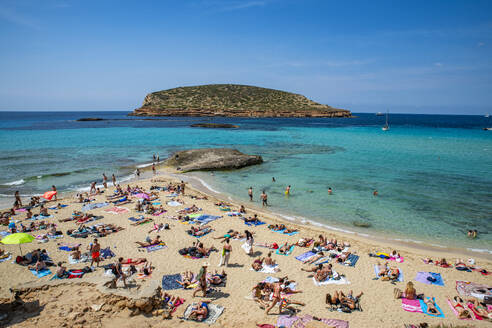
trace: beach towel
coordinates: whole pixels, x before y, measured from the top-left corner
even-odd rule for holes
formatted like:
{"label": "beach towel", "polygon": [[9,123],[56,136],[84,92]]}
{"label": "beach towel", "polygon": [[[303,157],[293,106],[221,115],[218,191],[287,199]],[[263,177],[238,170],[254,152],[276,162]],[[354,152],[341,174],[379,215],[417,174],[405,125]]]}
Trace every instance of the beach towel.
{"label": "beach towel", "polygon": [[86,212],[94,209],[103,207],[109,205],[108,201],[103,203],[90,203],[83,205],[81,210],[82,212]]}
{"label": "beach towel", "polygon": [[483,301],[485,297],[492,297],[492,287],[490,286],[464,281],[456,281],[456,289],[459,294],[463,296],[471,296]]}
{"label": "beach towel", "polygon": [[130,217],[127,219],[133,222],[137,222],[141,221],[145,219],[144,217],[134,218],[136,217]]}
{"label": "beach towel", "polygon": [[0,263],[6,261],[10,260],[12,256],[11,255],[9,252],[8,256],[0,259]]}
{"label": "beach towel", "polygon": [[295,258],[300,261],[302,262],[306,261],[314,256],[316,254],[313,252],[310,251],[306,252],[296,257]]}
{"label": "beach towel", "polygon": [[409,300],[411,299],[402,298],[402,308],[406,311],[410,312],[423,313],[423,312],[420,301],[418,300]]}
{"label": "beach towel", "polygon": [[[332,278],[329,278],[324,281],[320,282],[317,282],[313,276],[312,280],[313,278],[313,283],[317,286],[319,286],[331,284],[335,284],[339,285],[346,284],[350,284],[350,282],[344,277],[340,276],[337,272],[333,271],[333,276]],[[340,279],[334,279],[333,277],[340,277]]]}
{"label": "beach towel", "polygon": [[161,202],[153,202],[152,205],[161,205]]}
{"label": "beach towel", "polygon": [[68,260],[69,264],[74,264],[88,262],[90,261],[89,256],[86,252],[85,254],[81,254],[80,259],[73,259],[71,255],[68,256]]}
{"label": "beach towel", "polygon": [[2,237],[4,237],[11,234],[10,233],[9,231],[0,231],[0,236]]}
{"label": "beach towel", "polygon": [[213,231],[214,231],[213,229],[209,229],[203,234],[198,236],[191,234],[189,235],[194,237],[196,238],[200,238],[208,234]]}
{"label": "beach towel", "polygon": [[324,264],[330,262],[331,258],[328,256],[324,257],[323,257],[319,259],[312,263],[313,267],[314,266],[321,264]]}
{"label": "beach towel", "polygon": [[273,266],[264,265],[261,270],[257,271],[252,268],[249,269],[252,271],[264,273],[270,274],[275,273],[279,271],[280,271],[278,264]]}
{"label": "beach towel", "polygon": [[[399,273],[399,275],[397,281],[402,282],[403,282],[403,273],[401,269],[399,268],[398,267]],[[374,265],[374,270],[377,278],[381,278],[379,276],[379,269],[377,265]]]}
{"label": "beach towel", "polygon": [[[444,283],[442,278],[440,274],[439,273],[427,272],[418,272],[416,276],[415,280],[426,284],[431,284],[440,286],[444,286]],[[435,280],[436,281],[432,281],[430,280]]]}
{"label": "beach towel", "polygon": [[248,254],[249,254],[251,250],[251,246],[247,243],[245,243],[240,247]]}
{"label": "beach towel", "polygon": [[218,219],[222,217],[221,216],[217,216],[205,214],[202,214],[193,218],[196,223],[200,223],[200,225],[204,225],[208,223]]}
{"label": "beach towel", "polygon": [[175,281],[177,280],[181,281],[181,277],[180,274],[174,274],[172,275],[164,275],[162,279],[162,289],[165,290],[171,290],[180,289],[183,287],[178,283]]}
{"label": "beach towel", "polygon": [[[277,320],[277,323],[276,327],[297,328],[303,328],[310,322],[314,320],[312,316],[308,315],[304,315],[303,317],[292,316],[286,315],[280,315]],[[327,325],[327,328],[349,328],[349,322],[347,321],[335,319],[327,319],[321,318],[320,321]]]}
{"label": "beach towel", "polygon": [[293,244],[288,251],[283,254],[279,252],[279,249],[277,249],[276,254],[283,255],[287,256],[291,254],[295,247]]}
{"label": "beach towel", "polygon": [[359,256],[354,254],[350,254],[347,258],[345,262],[343,263],[344,265],[354,267],[359,259]]}
{"label": "beach towel", "polygon": [[38,220],[42,220],[46,219],[51,218],[54,216],[52,215],[45,216],[43,215],[33,215],[33,217],[29,219],[26,219],[31,221]]}
{"label": "beach towel", "polygon": [[167,202],[167,205],[175,207],[183,205],[183,204],[180,203],[176,201],[171,201]]}
{"label": "beach towel", "polygon": [[115,206],[115,207],[108,209],[105,210],[106,212],[117,215],[129,212],[129,210],[127,208]]}
{"label": "beach towel", "polygon": [[[447,302],[449,306],[457,318],[458,318],[459,314],[458,312],[453,306],[450,300],[448,299],[447,298]],[[461,319],[459,320],[475,320],[475,318],[472,313],[472,315],[471,318]]]}
{"label": "beach towel", "polygon": [[266,224],[266,222],[260,221],[257,221],[253,222],[244,222],[245,225],[250,226],[258,226]]}
{"label": "beach towel", "polygon": [[237,216],[242,216],[242,213],[238,212],[230,212],[226,213],[227,215],[232,217]]}
{"label": "beach towel", "polygon": [[18,208],[20,209],[16,209],[15,211],[21,212],[25,212],[28,210],[24,208]]}
{"label": "beach towel", "polygon": [[[56,210],[59,208],[56,206],[52,206],[54,207],[49,207],[50,210]],[[60,207],[63,208],[67,207],[68,205],[61,204]]]}
{"label": "beach towel", "polygon": [[153,245],[145,247],[147,251],[147,252],[151,252],[166,248],[168,247],[164,245],[166,244],[164,244],[160,243],[162,244]]}
{"label": "beach towel", "polygon": [[[434,317],[444,318],[445,317],[442,310],[441,309],[435,301],[435,298],[431,299],[434,301],[436,309],[438,310],[438,313],[436,314],[429,312],[428,311],[428,307],[426,303],[422,300],[419,300],[422,312],[427,315]],[[427,299],[430,299],[428,296]]]}
{"label": "beach towel", "polygon": [[[208,306],[209,312],[207,318],[203,321],[201,322],[209,325],[214,324],[220,316],[224,310],[224,307],[215,304],[209,303],[208,302]],[[187,308],[184,313],[183,318],[186,320],[193,320],[188,318],[195,307],[199,304],[196,303],[191,303]]]}
{"label": "beach towel", "polygon": [[159,216],[167,212],[165,211],[167,210],[162,210],[164,211],[159,211],[152,214],[154,216]]}
{"label": "beach towel", "polygon": [[36,270],[32,269],[28,270],[38,278],[40,278],[51,274],[51,271],[48,269],[44,269],[40,271],[37,273],[36,274]]}
{"label": "beach towel", "polygon": [[467,303],[467,307],[471,310],[472,314],[476,320],[483,320],[483,317],[478,314],[477,313],[475,307],[473,303]]}

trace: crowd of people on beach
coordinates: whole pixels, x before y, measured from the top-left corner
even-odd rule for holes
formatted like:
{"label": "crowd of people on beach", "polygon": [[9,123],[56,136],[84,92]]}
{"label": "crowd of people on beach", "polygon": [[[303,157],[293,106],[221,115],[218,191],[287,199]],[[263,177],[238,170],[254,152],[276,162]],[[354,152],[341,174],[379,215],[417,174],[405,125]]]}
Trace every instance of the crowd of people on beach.
{"label": "crowd of people on beach", "polygon": [[[266,219],[255,213],[248,214],[250,210],[241,205],[234,211],[235,205],[220,201],[216,203],[220,211],[227,211],[231,217],[238,216],[249,228],[242,231],[232,229],[211,238],[220,242],[220,246],[208,245],[198,239],[213,232],[218,228],[211,223],[221,216],[203,215],[201,208],[195,204],[175,210],[161,203],[163,198],[169,198],[165,204],[181,206],[186,204],[188,200],[207,200],[206,196],[185,194],[186,184],[182,181],[177,183],[155,184],[147,189],[141,186],[128,184],[124,187],[117,183],[116,178],[112,173],[112,189],[108,184],[108,177],[102,173],[102,190],[92,181],[88,192],[81,192],[74,196],[73,204],[65,205],[59,202],[56,187],[52,186],[53,195],[50,202],[34,195],[27,206],[23,205],[19,192],[14,193],[15,200],[13,208],[2,215],[0,223],[8,226],[8,234],[47,231],[38,240],[47,242],[52,238],[65,237],[57,224],[49,221],[54,212],[68,206],[73,206],[72,216],[58,219],[60,223],[75,222],[76,228],[66,230],[66,236],[72,238],[93,238],[83,254],[80,244],[65,247],[74,264],[85,259],[89,264],[81,274],[93,272],[107,259],[115,256],[110,249],[101,247],[100,239],[124,229],[119,225],[105,223],[87,224],[102,218],[88,212],[101,206],[114,206],[113,211],[130,210],[122,205],[128,205],[141,216],[137,218],[132,217],[130,225],[133,230],[146,223],[154,224],[145,240],[132,240],[139,250],[159,249],[166,246],[166,242],[158,232],[171,229],[170,223],[177,222],[187,225],[186,233],[198,240],[179,250],[179,255],[189,259],[205,259],[196,275],[191,270],[183,272],[175,282],[184,289],[193,289],[192,297],[206,297],[213,287],[223,286],[228,277],[225,271],[211,273],[208,259],[213,252],[219,253],[217,267],[231,269],[231,259],[241,248],[253,261],[247,268],[254,271],[277,274],[280,270],[276,255],[289,256],[295,248],[303,248],[307,251],[295,258],[301,262],[300,272],[305,272],[314,284],[342,283],[346,280],[345,269],[355,265],[360,256],[351,246],[349,242],[327,237],[323,234],[298,238],[299,228],[276,222],[265,224]],[[300,311],[296,307],[306,306],[291,296],[303,292],[298,289],[299,282],[285,276],[278,278],[270,277],[259,282],[252,288],[252,298],[267,315],[277,306],[280,314],[286,309]],[[127,259],[119,257],[114,263],[103,265],[112,278],[104,284],[109,288],[117,288],[119,281],[127,288],[132,275],[144,279],[152,276],[155,266],[144,257]],[[44,249],[38,249],[16,257],[15,263],[24,266],[38,274],[52,267],[57,267],[54,276],[60,279],[77,275],[79,271],[69,269],[62,260],[56,265]],[[376,252],[368,254],[368,258],[376,258],[374,280],[388,281],[394,284],[401,282],[402,270],[395,264],[404,262],[404,258],[395,250],[389,253]],[[360,301],[364,293],[354,294],[352,290],[339,289],[325,294],[324,301],[331,311],[347,312],[362,311]],[[492,318],[491,310],[483,299],[464,300],[455,296],[449,300],[459,319],[468,319],[476,315],[486,319]],[[404,290],[394,287],[394,299],[423,300],[428,313],[438,315],[442,313],[435,298],[427,297],[417,292],[412,281],[408,281]],[[452,265],[444,258],[437,260],[426,258],[422,262],[444,268],[453,267],[460,271],[477,271],[484,275],[491,273],[486,269],[477,267],[472,263],[458,260]],[[279,233],[293,240],[285,242],[255,242],[255,229],[267,229],[275,235]],[[206,320],[210,311],[210,301],[204,301],[193,305],[189,316],[198,322]],[[177,306],[186,300],[168,294],[163,290],[162,296],[168,306]],[[172,211],[176,214],[166,216],[167,223],[153,221],[161,215]],[[260,198],[262,206],[268,206],[268,196],[263,189]],[[253,187],[249,187],[248,194],[250,201],[254,200]],[[468,237],[477,238],[477,230],[469,230]],[[285,188],[285,196],[291,195],[292,189],[290,185]],[[259,248],[267,248],[266,256],[255,250]],[[233,241],[243,242],[239,250],[234,246]],[[15,220],[21,212],[25,212],[24,220]],[[153,155],[154,163],[159,163],[159,156]],[[0,258],[6,254],[5,250],[0,250]],[[332,195],[334,190],[330,187],[327,192]],[[378,191],[374,190],[373,195],[378,197]],[[155,174],[156,169],[153,163],[152,170]],[[141,174],[137,168],[136,177]],[[81,211],[75,208],[82,205]]]}

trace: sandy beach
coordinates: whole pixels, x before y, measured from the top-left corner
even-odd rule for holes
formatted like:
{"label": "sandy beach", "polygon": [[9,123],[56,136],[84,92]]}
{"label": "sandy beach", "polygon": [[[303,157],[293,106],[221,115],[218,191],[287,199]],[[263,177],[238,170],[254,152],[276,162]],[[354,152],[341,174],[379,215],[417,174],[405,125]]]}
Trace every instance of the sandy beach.
{"label": "sandy beach", "polygon": [[[190,302],[207,300],[225,308],[213,326],[220,327],[255,327],[257,323],[275,325],[278,318],[278,307],[274,307],[268,316],[250,297],[252,288],[269,276],[288,278],[297,282],[296,289],[303,292],[290,295],[291,299],[301,302],[306,306],[293,306],[300,310],[299,315],[312,315],[320,318],[337,319],[349,322],[350,327],[403,327],[404,323],[465,324],[475,327],[489,327],[491,322],[485,320],[459,321],[447,303],[447,298],[457,296],[456,281],[467,281],[492,286],[492,277],[475,271],[465,272],[424,263],[422,258],[447,259],[451,264],[458,258],[468,259],[462,254],[450,253],[444,249],[439,252],[423,247],[419,249],[361,237],[356,235],[330,231],[311,225],[300,225],[282,220],[265,209],[260,209],[259,194],[255,194],[255,203],[231,204],[231,211],[238,211],[240,205],[245,205],[247,217],[255,214],[267,224],[248,227],[241,218],[228,215],[214,204],[220,201],[215,196],[187,185],[185,195],[176,196],[184,202],[181,206],[171,206],[166,203],[172,199],[167,191],[159,191],[159,201],[167,212],[160,216],[144,215],[152,218],[154,222],[135,226],[127,218],[142,215],[134,210],[136,201],[120,206],[129,210],[125,213],[111,214],[106,211],[111,205],[89,211],[95,215],[103,215],[102,219],[91,223],[110,223],[125,229],[98,239],[102,248],[110,247],[117,257],[102,261],[102,265],[115,262],[118,257],[131,258],[145,257],[155,268],[150,278],[136,279],[130,288],[124,288],[120,280],[117,289],[109,289],[101,285],[109,280],[101,267],[79,279],[50,280],[52,275],[36,278],[26,267],[11,263],[19,253],[19,245],[2,245],[3,249],[13,255],[11,259],[0,263],[0,278],[3,282],[0,289],[1,302],[0,312],[11,301],[9,288],[22,289],[20,296],[25,302],[40,301],[31,313],[7,312],[8,318],[1,322],[13,327],[57,327],[64,326],[103,327],[199,326],[204,324],[180,319]],[[167,292],[185,299],[184,304],[178,307],[171,320],[147,314],[132,315],[128,309],[118,310],[113,305],[118,297],[138,298],[150,296],[161,283],[163,276],[190,270],[197,274],[204,261],[210,262],[209,271],[222,270],[218,268],[220,252],[212,252],[208,259],[192,259],[181,256],[178,251],[198,240],[186,232],[191,227],[172,218],[178,215],[177,211],[194,205],[202,209],[198,213],[222,217],[208,224],[215,230],[199,239],[207,248],[214,246],[221,251],[223,243],[213,238],[222,236],[230,229],[242,232],[248,230],[254,233],[255,243],[294,244],[301,238],[317,239],[320,234],[348,243],[350,252],[360,256],[355,266],[347,266],[331,261],[334,270],[344,275],[349,284],[316,286],[311,275],[300,268],[310,268],[294,258],[311,249],[296,246],[288,256],[273,253],[272,257],[278,264],[281,272],[270,274],[252,271],[251,265],[255,257],[268,255],[269,249],[254,246],[254,257],[247,255],[241,247],[243,241],[231,240],[232,249],[229,267],[223,268],[227,274],[226,286],[217,288],[206,297],[192,297],[193,290],[176,289]],[[73,196],[66,196],[60,202],[68,207],[48,211],[53,216],[46,221],[56,223],[65,236],[42,244],[36,241],[22,245],[23,254],[38,248],[46,249],[55,263],[62,261],[68,262],[68,252],[57,249],[60,243],[80,243],[84,253],[94,237],[76,239],[66,235],[67,230],[76,228],[75,222],[59,222],[59,219],[70,217],[73,211],[81,209],[82,204],[76,202]],[[394,287],[404,290],[407,281],[413,281],[417,292],[435,299],[445,317],[438,318],[420,313],[408,312],[402,309],[402,300],[393,298]],[[374,265],[384,263],[384,259],[369,257],[368,253],[397,251],[405,261],[401,263],[390,261],[390,265],[397,266],[403,274],[403,282],[394,283],[375,279]],[[324,296],[337,290],[353,291],[355,295],[363,292],[360,302],[362,310],[349,313],[329,311]],[[129,182],[131,186],[137,185],[149,190],[150,186],[165,186],[170,182],[179,182],[162,167],[156,176]],[[150,252],[137,247],[136,241],[144,241],[149,234],[153,238],[159,233],[167,247]],[[441,274],[445,286],[432,285],[414,281],[418,272],[433,272]],[[290,236],[269,230],[268,224],[282,224],[298,230],[297,234]],[[478,254],[474,258],[476,266],[492,270],[492,260]],[[171,229],[149,233],[154,223],[168,223]],[[95,203],[104,201],[114,188],[110,187],[103,195],[96,196]],[[81,269],[89,263],[65,264],[69,269]],[[25,214],[20,213],[12,218],[24,222]],[[205,196],[208,200],[197,200],[190,196]],[[58,202],[49,202],[51,207]],[[53,274],[57,268],[51,267]]]}

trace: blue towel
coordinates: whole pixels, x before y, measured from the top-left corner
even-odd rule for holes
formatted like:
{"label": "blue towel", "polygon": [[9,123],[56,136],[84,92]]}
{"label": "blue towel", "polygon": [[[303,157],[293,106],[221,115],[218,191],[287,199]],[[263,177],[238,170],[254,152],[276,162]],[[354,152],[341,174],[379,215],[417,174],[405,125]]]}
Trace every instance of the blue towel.
{"label": "blue towel", "polygon": [[34,274],[36,277],[40,278],[51,274],[51,271],[49,269],[45,269],[40,271],[37,273],[36,274],[36,270],[30,269],[30,272]]}
{"label": "blue towel", "polygon": [[180,284],[175,281],[177,280],[181,280],[180,274],[175,274],[173,275],[164,275],[162,279],[162,289],[164,290],[168,290],[181,289],[182,287]]}
{"label": "blue towel", "polygon": [[245,221],[244,223],[249,226],[257,226],[265,224],[266,223],[261,221],[251,222],[247,222]]}
{"label": "blue towel", "polygon": [[115,255],[110,249],[110,247],[109,247],[102,249],[100,252],[100,254],[101,258],[107,259],[105,258],[111,258],[115,256]]}
{"label": "blue towel", "polygon": [[291,236],[295,235],[299,233],[299,231],[293,231],[295,232],[285,233],[286,232],[282,233],[289,236]]}
{"label": "blue towel", "polygon": [[72,251],[72,249],[70,247],[66,246],[62,246],[58,248],[61,250],[66,251]]}
{"label": "blue towel", "polygon": [[[56,206],[52,207],[49,207],[50,210],[56,210],[59,208]],[[61,204],[60,207],[63,208],[69,206],[67,205]]]}
{"label": "blue towel", "polygon": [[300,261],[303,261],[315,255],[316,254],[310,251],[307,252],[302,254],[296,257],[295,258]]}
{"label": "blue towel", "polygon": [[[439,311],[439,314],[435,314],[428,312],[428,307],[426,303],[422,300],[419,300],[421,308],[424,314],[431,316],[436,317],[444,318],[445,317],[442,311],[435,301],[435,298],[433,298],[433,300],[435,304],[436,309]],[[430,299],[428,296],[427,299]]]}
{"label": "blue towel", "polygon": [[354,267],[357,262],[359,258],[360,257],[354,254],[350,254],[347,258],[348,261],[349,259],[351,263],[348,266]]}

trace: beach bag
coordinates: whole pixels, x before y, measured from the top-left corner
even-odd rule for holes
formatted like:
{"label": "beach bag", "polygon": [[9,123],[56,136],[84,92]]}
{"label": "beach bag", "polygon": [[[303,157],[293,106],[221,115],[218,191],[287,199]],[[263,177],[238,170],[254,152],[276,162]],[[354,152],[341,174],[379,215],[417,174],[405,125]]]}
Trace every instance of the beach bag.
{"label": "beach bag", "polygon": [[18,264],[22,262],[23,261],[23,257],[21,256],[17,256],[15,262]]}

